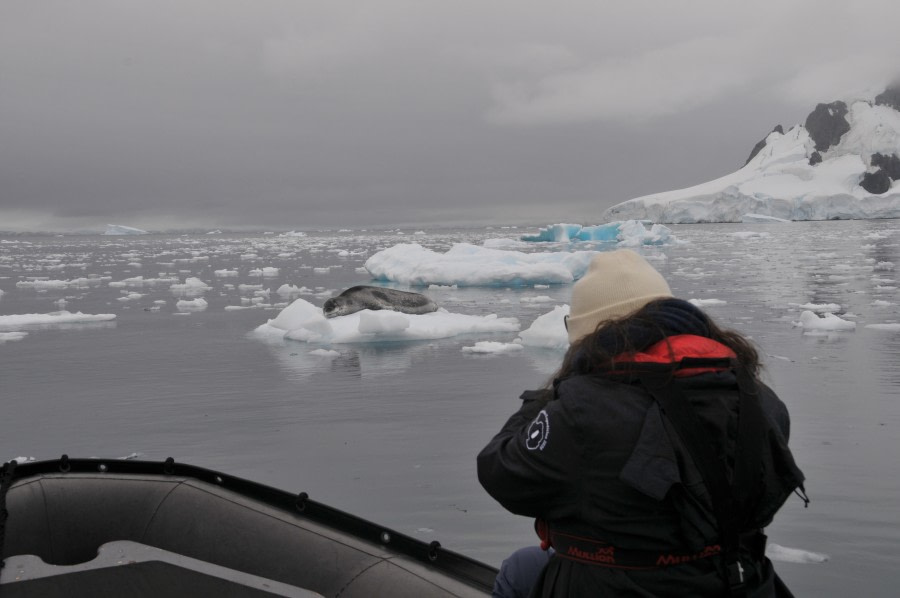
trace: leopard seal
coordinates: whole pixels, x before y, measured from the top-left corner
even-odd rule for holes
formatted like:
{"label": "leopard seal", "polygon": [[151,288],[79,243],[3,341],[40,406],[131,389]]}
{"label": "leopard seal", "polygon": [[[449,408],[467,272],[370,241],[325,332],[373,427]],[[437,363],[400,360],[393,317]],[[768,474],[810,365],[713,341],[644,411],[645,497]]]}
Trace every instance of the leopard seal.
{"label": "leopard seal", "polygon": [[422,294],[388,288],[362,285],[358,285],[345,290],[339,295],[326,300],[323,306],[323,312],[326,318],[331,318],[351,314],[365,309],[376,310],[390,310],[410,314],[423,314],[436,311],[439,307],[434,301]]}

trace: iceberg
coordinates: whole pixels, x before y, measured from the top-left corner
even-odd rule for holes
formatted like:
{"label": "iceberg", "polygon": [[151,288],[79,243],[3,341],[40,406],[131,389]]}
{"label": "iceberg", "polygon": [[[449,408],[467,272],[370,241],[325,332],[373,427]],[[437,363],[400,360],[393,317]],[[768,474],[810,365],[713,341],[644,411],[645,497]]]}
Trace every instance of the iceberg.
{"label": "iceberg", "polygon": [[564,224],[560,223],[549,226],[545,228],[540,228],[538,234],[534,235],[523,235],[520,240],[528,242],[568,242],[576,238],[578,234],[582,229],[582,226],[577,224]]}
{"label": "iceberg", "polygon": [[136,228],[120,225],[108,224],[104,235],[140,235],[149,234],[148,231]]}
{"label": "iceberg", "polygon": [[[900,119],[900,113],[893,106],[857,100],[848,107],[842,102],[820,104],[803,125],[796,125],[784,134],[778,127],[760,144],[762,148],[739,170],[723,177],[688,188],[649,195],[629,200],[608,208],[603,215],[603,220],[642,219],[662,223],[737,222],[759,222],[763,221],[896,218],[900,216]],[[824,130],[815,118],[831,120],[832,128]],[[833,135],[828,141],[822,141],[824,132]]]}
{"label": "iceberg", "polygon": [[369,258],[364,265],[366,270],[375,280],[395,282],[415,286],[439,285],[444,286],[531,286],[535,284],[567,284],[582,277],[596,251],[533,253],[502,250],[462,243],[456,243],[445,253],[441,254],[416,244],[399,244],[379,252]]}
{"label": "iceberg", "polygon": [[343,316],[326,319],[320,308],[302,299],[296,299],[273,319],[255,329],[254,333],[261,338],[282,339],[319,344],[362,343],[431,340],[472,333],[517,332],[520,327],[516,318],[500,318],[493,314],[480,316],[451,313],[443,309],[422,315],[408,314],[387,310],[364,310]]}
{"label": "iceberg", "polygon": [[[633,220],[609,222],[605,224],[590,226],[584,226],[576,224],[554,224],[540,229],[536,235],[524,235],[519,238],[526,242],[549,242],[562,243],[575,241],[594,242],[617,242],[618,246],[629,247],[643,245],[661,245],[676,240],[669,229],[662,225]],[[651,229],[647,229],[644,224],[651,224]]]}

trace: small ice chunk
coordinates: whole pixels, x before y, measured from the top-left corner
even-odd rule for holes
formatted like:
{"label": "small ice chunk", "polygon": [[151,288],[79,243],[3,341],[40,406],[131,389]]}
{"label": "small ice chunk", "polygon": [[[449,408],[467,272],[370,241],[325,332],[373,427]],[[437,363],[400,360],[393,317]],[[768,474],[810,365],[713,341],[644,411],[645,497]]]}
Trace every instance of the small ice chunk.
{"label": "small ice chunk", "polygon": [[204,311],[208,306],[208,302],[204,298],[200,297],[192,300],[178,300],[176,303],[176,308],[181,311]]}
{"label": "small ice chunk", "polygon": [[803,310],[807,310],[815,312],[826,312],[833,313],[841,310],[841,306],[833,303],[818,304],[810,303],[800,305],[798,304],[788,304],[797,307]]}
{"label": "small ice chunk", "polygon": [[26,337],[29,333],[22,331],[16,331],[12,332],[0,332],[0,344],[4,344],[5,342],[9,342],[21,340]]}
{"label": "small ice chunk", "polygon": [[900,323],[883,323],[879,324],[869,324],[864,327],[867,328],[878,330],[897,332],[900,331]]}
{"label": "small ice chunk", "polygon": [[855,330],[856,323],[841,319],[841,318],[830,313],[826,312],[821,318],[812,311],[807,310],[801,313],[799,322],[793,324],[808,330],[825,330],[832,331]]}
{"label": "small ice chunk", "polygon": [[829,556],[822,553],[818,553],[801,549],[781,546],[770,542],[765,551],[767,557],[774,561],[805,564],[816,564],[823,563],[829,560]]}
{"label": "small ice chunk", "polygon": [[465,346],[460,350],[465,353],[494,354],[510,353],[520,351],[524,349],[523,345],[516,343],[507,343],[492,341],[479,341],[473,346]]}
{"label": "small ice chunk", "polygon": [[553,303],[554,299],[546,295],[539,295],[541,296],[527,297],[522,297],[520,300],[521,303],[531,304],[542,303]]}
{"label": "small ice chunk", "polygon": [[721,305],[725,305],[727,302],[723,300],[713,298],[711,299],[690,299],[689,302],[697,307],[701,307]]}
{"label": "small ice chunk", "polygon": [[18,328],[29,325],[51,325],[102,321],[115,320],[116,314],[84,314],[81,312],[72,313],[64,310],[63,311],[53,312],[45,314],[20,314],[4,315],[0,316],[0,329]]}

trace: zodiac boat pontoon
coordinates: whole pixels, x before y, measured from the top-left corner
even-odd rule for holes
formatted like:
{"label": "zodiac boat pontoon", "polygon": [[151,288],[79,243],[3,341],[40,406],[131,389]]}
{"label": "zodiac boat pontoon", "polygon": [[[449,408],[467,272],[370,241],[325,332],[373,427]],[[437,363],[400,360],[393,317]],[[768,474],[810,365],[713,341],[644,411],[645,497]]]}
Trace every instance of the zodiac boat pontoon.
{"label": "zodiac boat pontoon", "polygon": [[309,499],[306,493],[294,494],[214,471],[181,463],[126,460],[70,459],[65,456],[57,460],[6,464],[0,487],[0,537],[4,566],[0,574],[0,596],[54,598],[86,596],[157,597],[363,597],[464,597],[489,595],[497,569],[445,549],[438,542],[425,543]]}

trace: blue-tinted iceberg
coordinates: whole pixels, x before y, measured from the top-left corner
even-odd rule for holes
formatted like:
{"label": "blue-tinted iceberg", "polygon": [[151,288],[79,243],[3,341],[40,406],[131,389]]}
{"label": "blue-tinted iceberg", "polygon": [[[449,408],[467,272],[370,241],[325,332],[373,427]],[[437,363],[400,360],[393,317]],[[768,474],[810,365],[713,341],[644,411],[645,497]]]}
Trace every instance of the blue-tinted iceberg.
{"label": "blue-tinted iceberg", "polygon": [[530,242],[568,242],[576,239],[583,226],[576,224],[568,224],[560,223],[551,225],[545,228],[540,228],[537,235],[523,235],[520,240]]}
{"label": "blue-tinted iceberg", "polygon": [[618,246],[626,247],[644,245],[662,245],[676,240],[668,228],[658,224],[652,224],[649,229],[645,227],[649,222],[634,220],[626,220],[591,226],[584,226],[576,224],[554,224],[540,229],[536,235],[523,235],[520,240],[528,242],[552,242],[561,243],[578,241],[589,242],[616,242]]}

